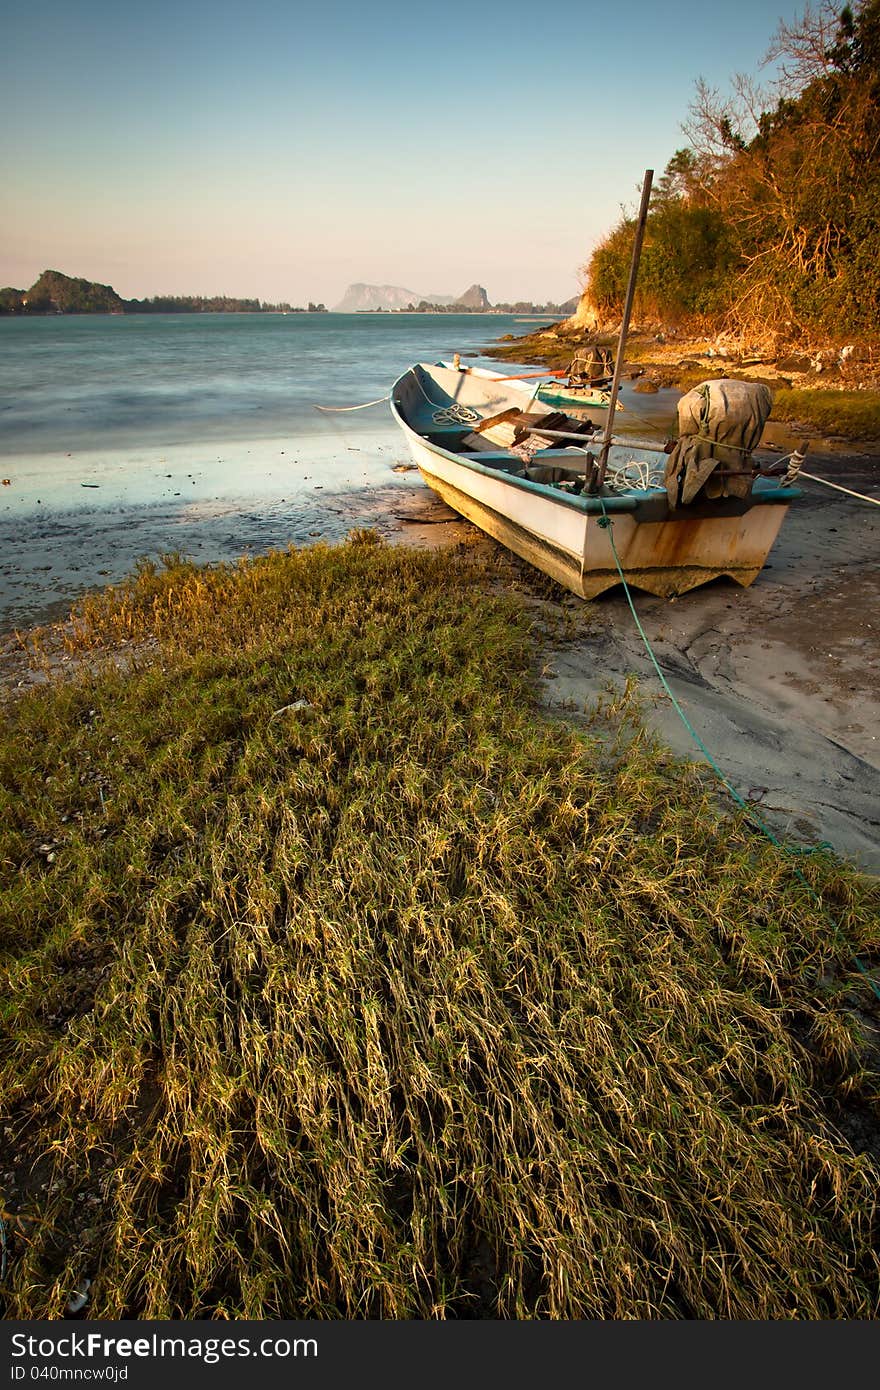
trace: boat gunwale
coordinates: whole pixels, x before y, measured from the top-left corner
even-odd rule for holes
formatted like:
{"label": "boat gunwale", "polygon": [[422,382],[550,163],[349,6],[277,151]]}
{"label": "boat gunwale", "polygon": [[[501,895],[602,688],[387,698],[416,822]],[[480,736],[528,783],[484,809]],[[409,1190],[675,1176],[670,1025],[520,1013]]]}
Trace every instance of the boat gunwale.
{"label": "boat gunwale", "polygon": [[[400,412],[395,396],[407,377],[415,372],[411,367],[395,381],[389,398],[392,414],[406,436],[411,436],[427,449],[454,464],[557,503],[586,515],[620,512],[631,513],[665,495],[660,490],[634,489],[623,495],[609,494],[598,496],[565,493],[548,484],[536,482],[481,463],[478,454],[462,454],[448,450],[411,426]],[[788,504],[804,496],[802,489],[795,487],[787,488],[755,485],[749,499],[753,505]],[[669,521],[684,520],[694,515],[684,509],[667,517]],[[535,462],[540,464],[540,456],[536,456]]]}

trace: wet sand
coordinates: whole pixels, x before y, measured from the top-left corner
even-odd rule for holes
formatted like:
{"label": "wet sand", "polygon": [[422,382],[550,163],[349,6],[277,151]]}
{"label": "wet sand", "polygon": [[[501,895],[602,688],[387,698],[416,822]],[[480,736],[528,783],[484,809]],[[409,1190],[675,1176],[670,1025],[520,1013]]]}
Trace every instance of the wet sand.
{"label": "wet sand", "polygon": [[286,497],[200,499],[192,502],[171,500],[138,506],[111,507],[89,512],[55,511],[0,522],[0,641],[16,629],[64,619],[76,599],[87,592],[119,581],[132,572],[139,558],[177,552],[201,563],[233,562],[239,556],[342,539],[353,527],[373,527],[385,536],[396,528],[395,509],[413,487],[418,474],[396,473],[390,465],[385,467],[387,480],[374,486],[339,490],[314,484],[309,492]]}

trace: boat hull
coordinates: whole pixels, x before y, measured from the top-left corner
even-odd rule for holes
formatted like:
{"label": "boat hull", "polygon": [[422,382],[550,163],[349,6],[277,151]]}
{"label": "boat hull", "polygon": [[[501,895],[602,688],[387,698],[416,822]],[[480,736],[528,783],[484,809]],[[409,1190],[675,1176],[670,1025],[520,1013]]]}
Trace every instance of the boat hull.
{"label": "boat hull", "polygon": [[418,462],[422,477],[437,495],[457,512],[507,548],[576,594],[584,597],[581,586],[581,552],[585,532],[584,521],[579,518],[554,517],[551,524],[537,531],[534,519],[526,526],[525,519],[503,494],[496,496],[494,488],[476,488],[472,478],[451,477],[438,468],[435,460],[428,463]]}
{"label": "boat hull", "polygon": [[741,515],[674,518],[652,523],[626,514],[612,518],[611,534],[600,525],[601,518],[590,517],[587,521],[583,567],[577,592],[586,599],[593,598],[621,581],[614,555],[615,548],[628,585],[668,599],[724,576],[747,588],[761,571],[788,509],[787,504],[754,505]]}
{"label": "boat hull", "polygon": [[[423,479],[441,499],[484,532],[582,598],[591,599],[622,582],[613,553],[616,549],[623,575],[630,586],[668,599],[724,576],[747,588],[761,572],[788,508],[783,504],[756,506],[740,516],[644,522],[626,514],[614,514],[605,528],[599,515],[557,529],[565,533],[564,538],[542,534],[510,514],[511,510],[474,494],[472,479],[447,477],[431,462],[418,464]],[[580,534],[581,555],[573,546]]]}

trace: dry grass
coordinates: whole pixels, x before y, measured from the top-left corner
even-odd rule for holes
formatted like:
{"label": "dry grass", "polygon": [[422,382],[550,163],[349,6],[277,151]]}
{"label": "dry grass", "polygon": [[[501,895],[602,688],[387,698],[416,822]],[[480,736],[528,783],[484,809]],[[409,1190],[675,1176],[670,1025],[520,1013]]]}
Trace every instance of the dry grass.
{"label": "dry grass", "polygon": [[447,556],[384,548],[360,535],[344,547],[270,556],[229,569],[201,571],[176,561],[81,607],[71,642],[79,648],[158,635],[160,648],[125,670],[85,671],[9,702],[2,740],[0,944],[5,1215],[9,1241],[8,1316],[57,1317],[81,1277],[93,1279],[89,1314],[99,1317],[542,1317],[865,1318],[878,1314],[877,1158],[854,1152],[840,1132],[876,1134],[877,1073],[868,1066],[871,996],[850,957],[878,955],[877,890],[828,856],[799,861],[829,910],[821,912],[783,855],[719,810],[705,779],[652,744],[628,706],[598,713],[594,736],[539,717],[533,691],[534,644],[523,605],[491,594],[479,568]]}

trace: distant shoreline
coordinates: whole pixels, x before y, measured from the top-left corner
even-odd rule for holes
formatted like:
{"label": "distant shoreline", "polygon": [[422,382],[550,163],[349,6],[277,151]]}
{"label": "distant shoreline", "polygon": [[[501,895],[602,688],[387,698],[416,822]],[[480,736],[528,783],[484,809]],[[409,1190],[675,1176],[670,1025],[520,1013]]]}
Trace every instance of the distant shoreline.
{"label": "distant shoreline", "polygon": [[[532,314],[564,318],[576,300],[538,304],[527,300],[491,305],[484,287],[474,284],[456,299],[441,296],[434,300],[397,286],[356,283],[349,286],[339,305],[329,311],[324,303],[309,301],[307,306],[220,294],[155,295],[148,298],[123,298],[112,286],[70,276],[54,270],[45,270],[28,290],[0,287],[0,317],[60,316],[73,314],[114,315],[193,313],[319,314],[328,313]],[[344,307],[347,301],[354,301],[352,308]]]}
{"label": "distant shoreline", "polygon": [[296,308],[286,309],[198,309],[77,311],[41,310],[13,313],[0,309],[0,319],[65,318],[86,318],[90,319],[143,317],[244,316],[278,317],[295,315],[300,318],[333,316],[343,318],[384,316],[382,317],[509,317],[536,323],[565,321],[566,315],[550,313],[544,314],[493,307],[479,310],[462,308],[421,310],[397,309],[386,309],[343,311],[332,309],[309,310]]}

